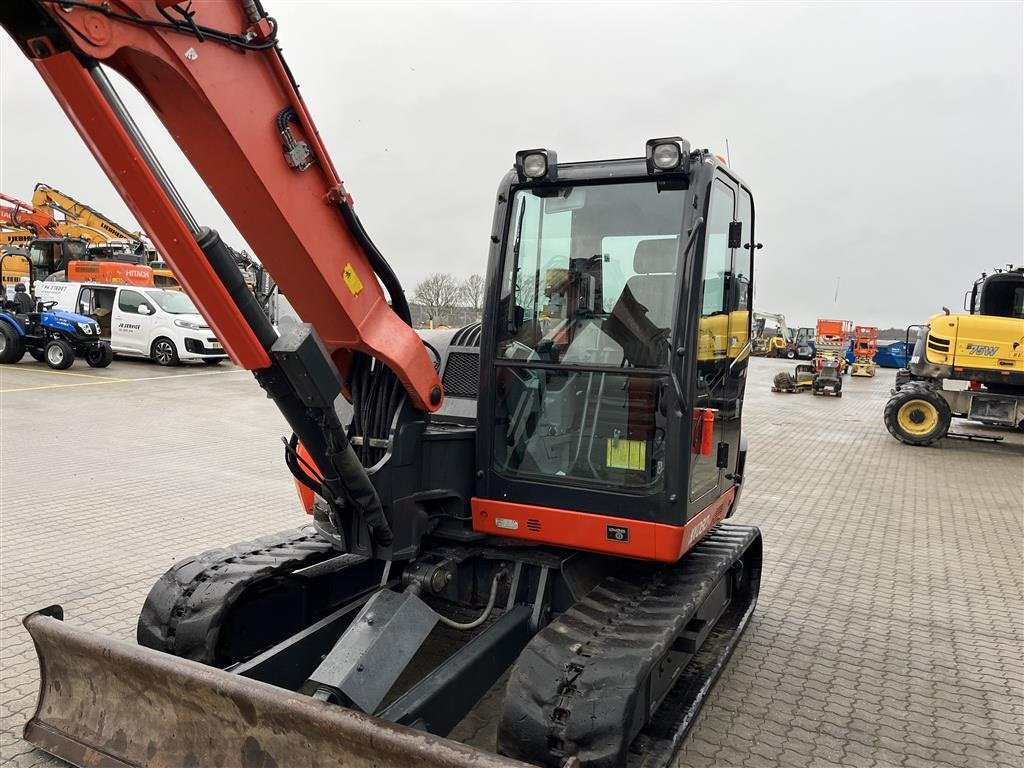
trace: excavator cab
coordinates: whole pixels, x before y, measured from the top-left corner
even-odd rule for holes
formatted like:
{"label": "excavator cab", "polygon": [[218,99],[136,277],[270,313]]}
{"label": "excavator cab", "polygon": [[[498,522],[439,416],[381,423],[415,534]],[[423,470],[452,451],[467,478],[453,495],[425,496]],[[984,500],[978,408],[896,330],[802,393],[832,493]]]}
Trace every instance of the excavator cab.
{"label": "excavator cab", "polygon": [[29,258],[31,262],[33,277],[33,281],[45,280],[47,276],[66,269],[70,261],[88,259],[89,244],[86,240],[78,238],[35,238],[30,243],[28,247]]}
{"label": "excavator cab", "polygon": [[1020,319],[1024,318],[1024,269],[997,270],[992,275],[984,275],[975,284],[970,296],[970,305],[969,309],[971,314]]}
{"label": "excavator cab", "polygon": [[[671,545],[659,550],[657,542],[734,488],[741,453],[739,423],[749,345],[753,208],[750,192],[732,171],[707,152],[691,152],[684,139],[672,138],[649,141],[648,152],[660,151],[681,159],[672,169],[662,170],[644,159],[558,164],[553,152],[520,152],[520,164],[499,186],[495,228],[503,233],[493,247],[488,273],[489,299],[485,310],[478,423],[477,462],[482,474],[473,506],[474,530],[595,551],[675,561],[683,552]],[[544,168],[543,175],[529,176],[523,158]]]}

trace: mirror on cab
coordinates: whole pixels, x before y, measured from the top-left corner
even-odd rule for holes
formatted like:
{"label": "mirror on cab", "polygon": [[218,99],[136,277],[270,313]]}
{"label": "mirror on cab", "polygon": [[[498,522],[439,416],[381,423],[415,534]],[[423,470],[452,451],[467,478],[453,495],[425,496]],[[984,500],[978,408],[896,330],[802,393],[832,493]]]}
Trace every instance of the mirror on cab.
{"label": "mirror on cab", "polygon": [[147,315],[151,314],[151,310],[147,303],[140,303],[137,310],[138,314]]}

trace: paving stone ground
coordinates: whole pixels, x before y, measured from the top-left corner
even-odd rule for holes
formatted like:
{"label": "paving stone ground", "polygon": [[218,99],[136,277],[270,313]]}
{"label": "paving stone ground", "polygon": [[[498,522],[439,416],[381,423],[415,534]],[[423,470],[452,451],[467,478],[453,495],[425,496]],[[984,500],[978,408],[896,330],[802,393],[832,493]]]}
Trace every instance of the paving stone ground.
{"label": "paving stone ground", "polygon": [[[766,546],[762,590],[755,618],[676,761],[681,766],[865,766],[910,768],[1024,766],[1024,531],[1024,438],[1015,432],[999,445],[949,440],[926,450],[902,446],[889,437],[880,418],[894,372],[846,382],[843,399],[768,393],[771,377],[788,363],[755,359],[751,367],[744,423],[751,450],[739,520],[761,526]],[[182,367],[169,372],[141,362],[117,361],[105,372],[79,368],[58,374],[28,360],[0,368],[0,764],[23,767],[61,764],[20,740],[20,729],[32,710],[38,682],[34,650],[19,621],[29,611],[59,601],[74,624],[131,640],[139,608],[152,582],[175,560],[190,554],[303,522],[280,452],[284,423],[246,373],[230,368]],[[483,706],[460,729],[476,743],[485,743],[493,732],[493,707]]]}

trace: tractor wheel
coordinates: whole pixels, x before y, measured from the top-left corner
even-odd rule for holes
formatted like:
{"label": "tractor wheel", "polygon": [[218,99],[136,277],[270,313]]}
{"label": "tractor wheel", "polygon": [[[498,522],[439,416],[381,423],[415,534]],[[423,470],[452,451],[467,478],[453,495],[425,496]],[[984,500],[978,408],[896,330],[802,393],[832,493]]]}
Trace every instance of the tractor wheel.
{"label": "tractor wheel", "polygon": [[6,322],[0,322],[0,364],[11,364],[19,362],[26,352],[24,341],[20,334]]}
{"label": "tractor wheel", "polygon": [[792,374],[783,372],[776,375],[773,380],[774,387],[781,390],[787,390],[795,388],[795,380]]}
{"label": "tractor wheel", "polygon": [[796,354],[795,350],[789,349],[785,352],[785,357],[790,360],[791,360],[795,359],[797,355]]}
{"label": "tractor wheel", "polygon": [[46,362],[45,353],[43,350],[39,348],[34,347],[27,350],[30,355],[34,359],[39,362]]}
{"label": "tractor wheel", "polygon": [[175,345],[173,341],[165,337],[160,337],[153,342],[151,350],[151,357],[158,365],[165,366],[175,366],[179,364],[179,356]]}
{"label": "tractor wheel", "polygon": [[109,366],[113,359],[113,353],[111,347],[105,343],[101,343],[89,349],[86,355],[86,361],[89,366],[95,368],[104,368]]}
{"label": "tractor wheel", "polygon": [[74,349],[71,344],[61,339],[54,339],[48,342],[44,350],[45,359],[48,366],[56,370],[63,370],[69,368],[73,365],[75,358],[75,354]]}
{"label": "tractor wheel", "polygon": [[891,397],[884,409],[884,421],[889,432],[898,440],[909,445],[923,446],[932,444],[947,435],[950,426],[952,415],[949,405],[945,399],[933,390],[921,388],[915,388],[910,390],[901,390]]}

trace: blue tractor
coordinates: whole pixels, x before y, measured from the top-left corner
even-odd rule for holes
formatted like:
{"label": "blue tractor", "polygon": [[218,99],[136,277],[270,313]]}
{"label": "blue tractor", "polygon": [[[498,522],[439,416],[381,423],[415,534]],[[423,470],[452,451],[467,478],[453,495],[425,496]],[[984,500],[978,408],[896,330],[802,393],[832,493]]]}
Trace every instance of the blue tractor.
{"label": "blue tractor", "polygon": [[53,308],[56,302],[40,303],[33,307],[35,311],[23,312],[17,310],[27,308],[14,302],[5,302],[0,314],[0,364],[11,364],[20,361],[27,351],[36,361],[45,361],[50,368],[61,370],[69,368],[77,357],[84,357],[90,367],[103,368],[109,366],[114,356],[109,343],[101,338],[99,323],[93,318]]}

